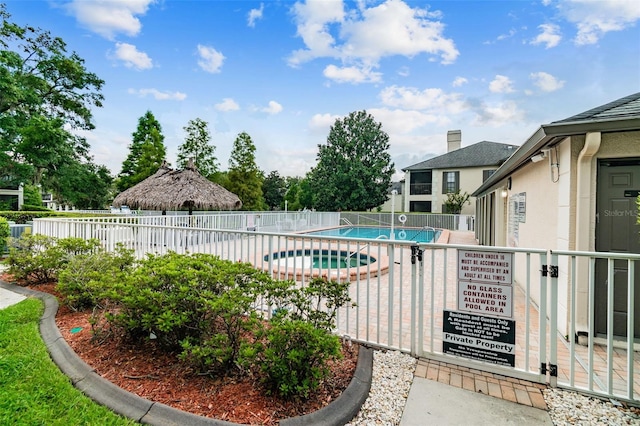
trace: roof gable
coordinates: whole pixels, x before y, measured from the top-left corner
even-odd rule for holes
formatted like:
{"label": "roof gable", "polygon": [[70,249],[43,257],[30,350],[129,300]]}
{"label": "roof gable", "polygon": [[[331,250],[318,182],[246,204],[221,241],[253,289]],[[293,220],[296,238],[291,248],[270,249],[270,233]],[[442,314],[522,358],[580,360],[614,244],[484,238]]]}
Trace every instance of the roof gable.
{"label": "roof gable", "polygon": [[470,167],[493,166],[499,166],[516,151],[518,146],[488,141],[483,141],[472,145],[458,149],[436,157],[432,158],[402,169],[404,171],[432,169],[465,168]]}

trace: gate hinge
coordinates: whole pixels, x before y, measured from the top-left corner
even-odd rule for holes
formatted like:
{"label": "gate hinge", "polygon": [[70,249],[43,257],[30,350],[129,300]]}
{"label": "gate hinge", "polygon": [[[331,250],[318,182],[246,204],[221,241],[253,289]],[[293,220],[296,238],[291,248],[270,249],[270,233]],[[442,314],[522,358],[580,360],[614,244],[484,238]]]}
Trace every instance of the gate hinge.
{"label": "gate hinge", "polygon": [[551,364],[541,363],[541,374],[546,375],[548,371],[551,377],[557,377],[558,373],[558,369],[556,364]]}
{"label": "gate hinge", "polygon": [[546,265],[542,265],[541,275],[546,277],[549,273],[549,276],[553,278],[557,278],[559,273],[559,270],[557,265],[548,265],[544,264]]}

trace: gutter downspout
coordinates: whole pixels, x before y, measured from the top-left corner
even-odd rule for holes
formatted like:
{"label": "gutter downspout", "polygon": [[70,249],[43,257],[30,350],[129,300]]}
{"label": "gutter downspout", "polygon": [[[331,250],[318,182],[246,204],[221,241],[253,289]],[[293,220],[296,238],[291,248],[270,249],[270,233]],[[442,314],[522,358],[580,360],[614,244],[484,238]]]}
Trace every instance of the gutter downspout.
{"label": "gutter downspout", "polygon": [[[592,227],[594,216],[594,207],[591,197],[591,192],[593,179],[592,162],[594,156],[598,151],[601,145],[601,132],[588,132],[586,136],[584,146],[578,156],[577,162],[576,189],[576,222],[575,251],[595,251],[594,237],[595,233]],[[588,269],[588,259],[580,257],[577,259],[576,278],[578,285],[576,297],[576,331],[579,344],[586,344],[586,337],[589,331],[588,322],[588,314],[589,310],[588,301],[589,284]]]}

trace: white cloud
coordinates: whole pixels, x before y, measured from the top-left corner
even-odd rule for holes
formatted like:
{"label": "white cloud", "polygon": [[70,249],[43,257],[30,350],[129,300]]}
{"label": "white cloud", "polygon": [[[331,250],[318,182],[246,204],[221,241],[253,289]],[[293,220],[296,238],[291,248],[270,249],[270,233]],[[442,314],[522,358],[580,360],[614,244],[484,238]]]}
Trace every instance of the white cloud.
{"label": "white cloud", "polygon": [[568,0],[558,5],[561,14],[570,22],[574,23],[578,30],[574,42],[578,45],[594,44],[608,32],[615,31],[621,31],[634,25],[640,18],[640,8],[637,0]]}
{"label": "white cloud", "polygon": [[513,82],[507,77],[502,75],[496,75],[493,81],[490,82],[489,86],[489,90],[493,93],[510,93],[514,92],[513,86]]}
{"label": "white cloud", "polygon": [[251,27],[255,27],[255,22],[263,17],[264,5],[262,2],[259,9],[251,9],[248,14],[248,26]]}
{"label": "white cloud", "polygon": [[[303,40],[305,48],[292,52],[289,58],[289,65],[296,66],[316,58],[333,58],[342,61],[343,67],[334,66],[333,71],[341,69],[369,69],[376,68],[381,58],[399,55],[410,57],[426,53],[440,58],[440,63],[447,64],[455,61],[459,54],[452,39],[444,37],[444,24],[439,21],[440,14],[416,7],[411,9],[403,0],[387,0],[381,4],[367,8],[367,2],[357,2],[358,9],[346,10],[342,1],[309,0],[305,3],[296,3],[292,9],[297,25],[297,33]],[[343,78],[343,73],[336,73],[336,77]]]}
{"label": "white cloud", "polygon": [[508,39],[514,36],[517,32],[516,30],[512,28],[507,34],[502,34],[497,37],[497,40],[500,41]]}
{"label": "white cloud", "polygon": [[493,104],[487,104],[483,102],[477,103],[474,104],[472,110],[476,115],[472,122],[473,125],[482,127],[483,126],[500,127],[504,125],[513,125],[514,123],[522,120],[524,116],[523,111],[519,109],[516,103],[512,101],[506,101]]}
{"label": "white cloud", "polygon": [[261,111],[271,115],[274,115],[280,113],[283,109],[282,105],[275,101],[270,101],[267,107],[262,108]]}
{"label": "white cloud", "polygon": [[388,0],[384,3],[368,9],[362,9],[362,20],[351,19],[345,22],[341,29],[341,34],[346,38],[346,42],[342,49],[343,55],[375,61],[384,56],[402,55],[412,57],[421,53],[427,53],[440,56],[442,63],[447,64],[454,62],[459,53],[451,39],[443,38],[444,26],[441,22],[429,19],[440,15],[430,14],[426,9],[412,8],[400,0]]}
{"label": "white cloud", "polygon": [[554,47],[558,45],[562,37],[559,33],[560,30],[558,26],[554,24],[542,24],[537,27],[542,31],[535,39],[531,41],[531,44],[537,45],[540,44],[544,44],[547,49]]}
{"label": "white cloud", "polygon": [[318,57],[334,57],[338,56],[338,51],[334,48],[335,40],[330,31],[330,25],[342,22],[344,15],[343,5],[341,1],[315,1],[311,0],[305,3],[296,2],[292,9],[297,26],[297,35],[301,37],[307,49],[293,52],[289,60],[290,66],[295,66]]}
{"label": "white cloud", "polygon": [[323,75],[327,78],[339,83],[352,83],[356,84],[361,83],[380,82],[382,74],[378,72],[374,72],[370,69],[363,67],[358,67],[354,66],[341,68],[334,65],[328,65],[323,72]]}
{"label": "white cloud", "polygon": [[315,114],[309,122],[309,127],[313,130],[328,131],[333,124],[334,124],[336,120],[342,118],[340,115],[333,115],[328,113],[326,114]]}
{"label": "white cloud", "polygon": [[122,61],[126,67],[142,70],[153,68],[153,63],[151,58],[146,53],[138,51],[135,45],[124,43],[116,43],[115,59]]}
{"label": "white cloud", "polygon": [[235,111],[240,109],[239,105],[231,98],[224,98],[222,102],[215,105],[215,109],[219,111]]}
{"label": "white cloud", "polygon": [[453,87],[459,87],[463,85],[468,83],[468,79],[459,76],[455,78],[452,84]]}
{"label": "white cloud", "polygon": [[176,100],[181,101],[186,99],[187,95],[183,93],[179,92],[162,92],[156,89],[151,88],[149,89],[128,89],[128,93],[136,95],[140,97],[152,96],[157,100]]}
{"label": "white cloud", "polygon": [[373,108],[366,111],[376,118],[374,119],[383,124],[382,130],[390,134],[408,134],[415,130],[431,124],[445,125],[450,121],[445,115],[431,114],[413,110],[392,109],[384,108]]}
{"label": "white cloud", "polygon": [[200,60],[198,60],[198,65],[205,71],[211,73],[217,73],[221,72],[221,68],[223,64],[225,57],[224,55],[216,50],[212,47],[202,45],[198,45],[197,47]]}
{"label": "white cloud", "polygon": [[156,0],[122,0],[118,1],[108,0],[96,0],[92,1],[78,0],[73,0],[64,6],[77,20],[82,25],[92,31],[108,39],[112,39],[117,34],[122,33],[128,36],[136,36],[140,31],[142,26],[137,15],[144,15],[147,11],[150,5],[156,2]]}
{"label": "white cloud", "polygon": [[394,107],[412,110],[429,110],[439,113],[459,113],[463,111],[467,108],[461,94],[454,93],[448,94],[440,89],[432,88],[421,90],[410,87],[405,87],[391,86],[382,90],[379,95],[384,105]]}
{"label": "white cloud", "polygon": [[565,81],[558,80],[557,78],[545,72],[536,72],[530,74],[530,77],[533,81],[534,85],[540,89],[545,92],[553,92],[560,89],[564,86]]}

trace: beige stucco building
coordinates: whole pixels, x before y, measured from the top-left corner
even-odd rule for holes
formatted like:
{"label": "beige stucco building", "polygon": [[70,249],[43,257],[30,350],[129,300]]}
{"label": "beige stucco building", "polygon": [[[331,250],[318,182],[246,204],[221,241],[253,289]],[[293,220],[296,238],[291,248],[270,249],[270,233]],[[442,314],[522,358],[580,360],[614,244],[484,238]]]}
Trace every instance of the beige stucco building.
{"label": "beige stucco building", "polygon": [[[640,92],[565,119],[541,126],[504,164],[473,193],[476,198],[476,236],[480,244],[500,246],[593,252],[640,253],[640,227],[637,223],[638,207],[637,200],[640,193]],[[596,259],[594,305],[596,320],[593,327],[588,327],[589,301],[589,266],[586,259],[580,259],[575,270],[576,296],[576,322],[578,334],[602,334],[607,320],[597,319],[606,312],[607,286],[607,265]],[[626,264],[616,264],[612,275],[615,280],[613,326],[616,335],[626,335],[628,270]],[[569,287],[571,267],[559,264],[559,325],[566,333],[571,299]],[[634,337],[640,339],[640,262],[634,262],[639,263],[635,268],[634,325]],[[515,278],[524,283],[523,268],[516,268],[521,276]]]}
{"label": "beige stucco building", "polygon": [[[461,148],[461,130],[452,130],[447,133],[447,153],[421,162],[402,169],[405,173],[405,184],[403,192],[404,212],[423,212],[446,213],[444,206],[448,193],[452,193],[458,190],[462,193],[472,194],[501,164],[515,152],[517,146],[493,142],[485,141]],[[475,211],[475,199],[470,197],[469,202],[462,207],[461,215],[473,215]]]}

